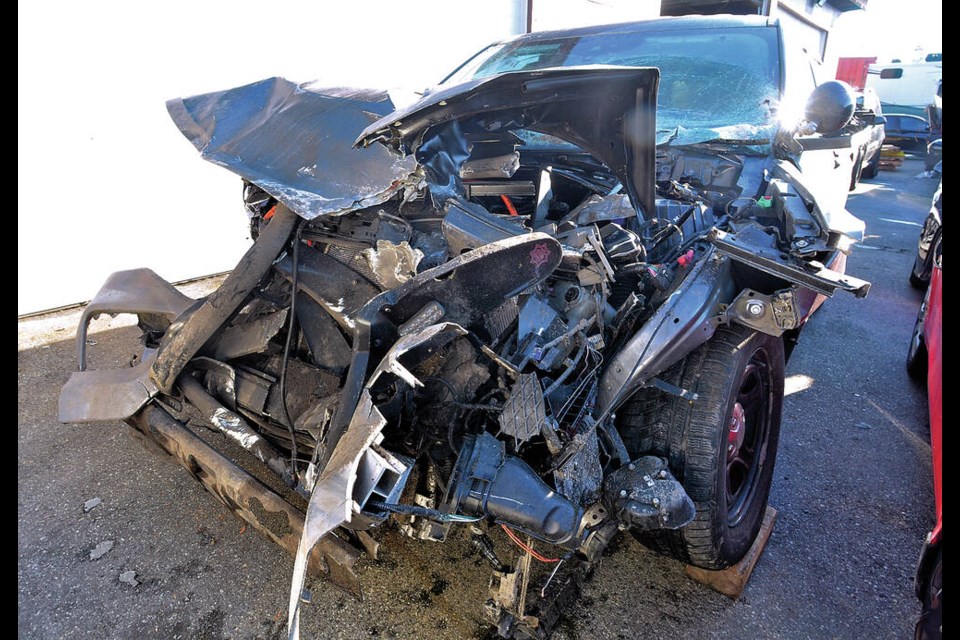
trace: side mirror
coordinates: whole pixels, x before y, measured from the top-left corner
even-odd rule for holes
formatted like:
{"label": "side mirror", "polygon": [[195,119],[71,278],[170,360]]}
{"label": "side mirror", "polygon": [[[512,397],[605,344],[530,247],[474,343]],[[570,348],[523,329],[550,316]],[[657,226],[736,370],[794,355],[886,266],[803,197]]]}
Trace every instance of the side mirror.
{"label": "side mirror", "polygon": [[805,120],[816,125],[816,131],[822,134],[830,134],[837,133],[847,125],[853,117],[855,109],[855,100],[853,92],[849,85],[841,81],[834,80],[820,84],[811,94],[806,103],[805,110]]}

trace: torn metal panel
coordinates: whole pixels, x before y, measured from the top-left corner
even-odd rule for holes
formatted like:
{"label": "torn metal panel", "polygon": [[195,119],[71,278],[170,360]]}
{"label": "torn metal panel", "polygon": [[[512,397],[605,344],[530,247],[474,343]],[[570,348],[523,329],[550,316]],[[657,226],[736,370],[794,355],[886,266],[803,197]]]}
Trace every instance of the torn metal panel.
{"label": "torn metal panel", "polygon": [[86,367],[86,347],[89,322],[102,314],[117,314],[124,313],[135,314],[144,322],[154,328],[162,330],[188,309],[195,301],[181,293],[171,284],[149,269],[143,268],[112,273],[99,291],[83,310],[77,332],[77,343],[79,370],[84,371]]}
{"label": "torn metal panel", "polygon": [[[379,293],[378,289],[357,271],[348,267],[341,262],[319,251],[306,248],[299,254],[298,269],[298,288],[326,310],[346,332],[353,333],[356,312],[373,297]],[[274,265],[278,272],[292,282],[293,264],[291,256],[286,256]]]}
{"label": "torn metal panel", "polygon": [[427,181],[430,185],[430,194],[435,206],[451,198],[464,196],[464,186],[461,176],[462,168],[470,154],[470,142],[461,130],[459,122],[453,120],[438,128],[428,136],[421,136],[417,141],[406,153],[411,153],[414,149],[417,162],[423,168]]}
{"label": "torn metal panel", "polygon": [[334,414],[335,408],[339,400],[339,395],[333,395],[321,398],[312,404],[295,419],[295,429],[309,433],[318,441],[322,439],[328,425]]}
{"label": "torn metal panel", "polygon": [[841,206],[821,208],[821,203],[825,202],[827,198],[817,198],[808,184],[810,180],[806,180],[799,170],[789,161],[779,160],[774,163],[772,175],[788,182],[806,202],[813,203],[812,214],[819,221],[822,226],[831,232],[848,238],[855,241],[862,241],[865,233],[865,223]]}
{"label": "torn metal panel", "polygon": [[386,93],[372,90],[316,87],[308,84],[296,84],[282,78],[272,78],[237,88],[168,101],[167,109],[175,124],[206,160],[224,167],[254,183],[307,220],[326,214],[338,214],[382,203],[392,196],[415,169],[415,160],[402,158],[382,147],[364,150],[352,148],[355,136],[372,121],[393,111],[394,107]]}
{"label": "torn metal panel", "polygon": [[[545,234],[533,233],[498,241],[456,257],[439,266],[423,272],[395,289],[389,290],[370,300],[357,315],[357,324],[354,334],[353,357],[343,388],[343,399],[329,433],[331,446],[336,444],[352,418],[362,390],[372,347],[376,349],[376,341],[392,339],[397,328],[415,316],[430,302],[437,302],[444,308],[444,321],[468,327],[483,320],[487,314],[524,290],[546,279],[559,264],[563,252],[558,242]],[[490,278],[491,273],[499,274],[497,278]]]}
{"label": "torn metal panel", "polygon": [[520,167],[520,152],[513,151],[502,155],[467,160],[463,164],[460,174],[462,178],[474,180],[496,178],[511,178]]}
{"label": "torn metal panel", "polygon": [[603,197],[595,194],[591,196],[566,216],[566,220],[575,220],[578,226],[587,226],[606,221],[620,221],[636,217],[636,212],[630,203],[627,195],[615,195]]}
{"label": "torn metal panel", "polygon": [[437,324],[443,317],[445,312],[441,304],[435,301],[431,301],[409,319],[397,327],[399,335],[404,336],[409,334],[418,332],[433,324]]}

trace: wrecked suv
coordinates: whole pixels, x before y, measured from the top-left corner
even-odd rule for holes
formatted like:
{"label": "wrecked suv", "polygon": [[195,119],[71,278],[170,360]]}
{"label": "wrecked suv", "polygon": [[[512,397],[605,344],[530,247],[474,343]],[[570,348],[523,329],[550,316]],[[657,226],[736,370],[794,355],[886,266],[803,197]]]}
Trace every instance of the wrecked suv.
{"label": "wrecked suv", "polygon": [[[687,18],[527,35],[485,49],[415,104],[398,110],[382,92],[297,86],[280,78],[167,103],[170,115],[203,157],[242,176],[254,243],[220,287],[205,299],[190,300],[146,268],[113,274],[85,311],[78,334],[80,365],[60,393],[60,419],[68,423],[121,419],[179,461],[234,512],[296,556],[288,610],[290,636],[297,636],[304,576],[313,570],[355,594],[361,586],[352,568],[362,549],[375,555],[377,530],[390,524],[427,545],[463,534],[494,571],[485,612],[503,637],[546,637],[605,548],[623,529],[684,562],[717,570],[740,560],[758,533],[769,493],[780,428],[785,362],[813,309],[838,289],[865,296],[869,284],[844,274],[845,252],[864,226],[843,209],[852,163],[849,138],[841,132],[854,112],[851,95],[836,82],[810,88],[805,117],[790,123],[785,98],[793,69],[777,23],[758,18]],[[130,368],[86,370],[86,331],[90,319],[104,313],[136,313],[143,332],[143,350]],[[210,443],[245,451],[244,469]]]}

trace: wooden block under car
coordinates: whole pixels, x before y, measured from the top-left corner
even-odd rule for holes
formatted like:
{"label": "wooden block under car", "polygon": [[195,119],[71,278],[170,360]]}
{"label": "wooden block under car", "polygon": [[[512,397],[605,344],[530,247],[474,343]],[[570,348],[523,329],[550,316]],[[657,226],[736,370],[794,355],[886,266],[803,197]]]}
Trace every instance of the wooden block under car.
{"label": "wooden block under car", "polygon": [[715,571],[687,565],[685,569],[686,574],[693,579],[735,600],[739,598],[743,591],[755,566],[761,555],[769,539],[778,513],[773,507],[767,506],[761,527],[753,544],[743,558],[738,563],[723,570]]}

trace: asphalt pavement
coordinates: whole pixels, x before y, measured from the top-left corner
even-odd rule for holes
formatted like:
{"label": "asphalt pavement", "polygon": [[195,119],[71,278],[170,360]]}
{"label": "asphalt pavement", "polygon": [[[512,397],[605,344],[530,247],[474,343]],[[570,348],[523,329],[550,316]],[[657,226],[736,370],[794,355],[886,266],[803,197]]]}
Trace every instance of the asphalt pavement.
{"label": "asphalt pavement", "polygon": [[[787,367],[788,389],[771,503],[780,512],[772,536],[741,599],[734,601],[686,578],[682,564],[654,554],[626,535],[617,540],[554,636],[559,639],[616,638],[909,638],[919,611],[912,584],[915,562],[934,513],[926,396],[906,375],[904,360],[921,293],[910,288],[907,279],[920,227],[937,184],[915,178],[923,163],[909,158],[900,169],[863,182],[851,196],[847,208],[867,222],[867,237],[851,254],[847,271],[874,284],[866,300],[838,292],[812,319]],[[283,551],[244,526],[176,464],[146,451],[122,424],[62,425],[56,421],[57,393],[75,366],[74,331],[77,311],[18,321],[18,635],[22,638],[284,638],[284,617],[293,562]],[[303,612],[304,638],[488,638],[481,612],[490,573],[459,535],[445,545],[410,541],[392,530],[384,531],[380,560],[360,560],[365,599],[360,603],[326,583],[312,583],[313,602]],[[93,350],[100,363],[127,359],[136,347],[137,330],[120,321],[97,321]]]}

